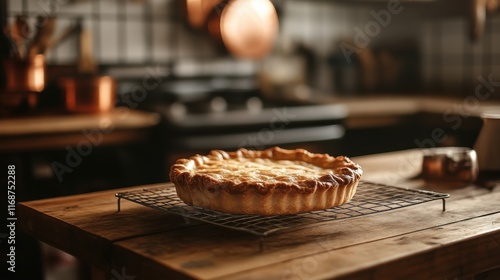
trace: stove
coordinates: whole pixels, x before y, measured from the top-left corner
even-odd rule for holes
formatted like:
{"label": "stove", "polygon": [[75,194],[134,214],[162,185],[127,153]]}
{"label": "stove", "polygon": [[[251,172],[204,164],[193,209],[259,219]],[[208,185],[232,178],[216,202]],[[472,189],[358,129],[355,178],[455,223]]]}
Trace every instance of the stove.
{"label": "stove", "polygon": [[[146,97],[138,104],[137,108],[159,113],[162,117],[161,134],[162,143],[167,146],[166,151],[169,165],[178,158],[199,153],[207,153],[213,149],[235,150],[239,148],[260,149],[276,146],[287,148],[304,148],[314,152],[335,154],[338,143],[345,133],[343,123],[348,111],[344,106],[335,104],[315,105],[304,102],[287,102],[280,100],[270,100],[261,94],[255,77],[223,78],[218,77],[192,80],[168,80],[152,91],[148,91]],[[126,95],[134,92],[126,83],[120,83],[118,95],[125,99],[131,99]],[[137,85],[132,81],[131,85]]]}

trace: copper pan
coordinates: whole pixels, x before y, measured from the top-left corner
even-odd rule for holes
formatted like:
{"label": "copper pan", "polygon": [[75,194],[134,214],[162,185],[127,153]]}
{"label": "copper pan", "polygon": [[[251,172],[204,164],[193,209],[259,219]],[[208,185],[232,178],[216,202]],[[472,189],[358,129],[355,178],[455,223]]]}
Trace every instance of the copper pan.
{"label": "copper pan", "polygon": [[67,112],[74,113],[104,113],[112,111],[115,105],[116,95],[116,81],[112,78],[108,76],[81,76],[79,77],[59,79],[59,86],[65,91],[65,108]]}
{"label": "copper pan", "polygon": [[66,111],[72,113],[104,113],[112,111],[114,109],[116,97],[116,81],[112,78],[108,76],[101,76],[97,75],[97,66],[93,59],[92,50],[92,38],[90,32],[80,27],[80,58],[78,64],[78,75],[74,77],[62,78],[59,81],[60,88],[64,91],[65,107]]}

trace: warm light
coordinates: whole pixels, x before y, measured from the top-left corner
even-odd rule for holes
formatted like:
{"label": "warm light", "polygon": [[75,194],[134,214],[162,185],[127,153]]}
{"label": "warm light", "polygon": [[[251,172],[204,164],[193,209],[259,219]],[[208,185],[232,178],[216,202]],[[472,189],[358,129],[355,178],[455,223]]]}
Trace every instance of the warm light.
{"label": "warm light", "polygon": [[113,85],[113,81],[111,77],[110,77],[104,76],[106,77],[101,77],[99,85],[99,111],[102,112],[108,111],[114,104],[112,104],[114,100],[112,92],[113,93],[114,92]]}
{"label": "warm light", "polygon": [[252,11],[254,11],[258,17],[263,18],[267,17],[268,15],[273,13],[274,9],[274,8],[270,2],[268,1],[250,1],[252,6]]}
{"label": "warm light", "polygon": [[267,54],[271,50],[278,31],[278,19],[276,11],[272,3],[268,0],[234,0],[223,10],[221,21],[221,35],[224,43],[228,50],[236,56],[244,58],[261,58]]}
{"label": "warm light", "polygon": [[33,62],[33,68],[31,69],[32,73],[31,72],[32,77],[29,79],[32,84],[32,89],[33,87],[34,91],[40,92],[44,89],[45,83],[45,59],[43,55],[39,54],[34,57],[32,64]]}

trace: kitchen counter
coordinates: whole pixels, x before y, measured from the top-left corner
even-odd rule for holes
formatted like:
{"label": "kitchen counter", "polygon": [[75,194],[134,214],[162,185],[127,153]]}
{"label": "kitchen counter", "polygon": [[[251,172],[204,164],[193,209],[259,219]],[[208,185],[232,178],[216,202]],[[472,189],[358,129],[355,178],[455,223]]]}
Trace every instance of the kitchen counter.
{"label": "kitchen counter", "polygon": [[[483,121],[480,117],[482,113],[491,112],[500,112],[500,100],[480,100],[474,95],[466,97],[450,97],[423,95],[375,95],[342,97],[323,94],[311,99],[312,103],[323,104],[336,104],[346,108],[347,115],[343,123],[346,132],[340,149],[330,153],[342,153],[352,155],[363,155],[421,147],[442,146],[456,146],[473,147],[481,129]],[[435,133],[441,133],[445,135],[442,139],[430,141]]]}
{"label": "kitchen counter", "polygon": [[[272,234],[264,238],[262,250],[259,238],[253,235],[181,218],[123,200],[119,212],[114,194],[119,191],[143,188],[139,187],[19,203],[17,207],[17,223],[20,228],[42,241],[65,251],[94,266],[95,279],[245,279],[358,279],[447,278],[468,277],[500,266],[500,188],[491,190],[472,185],[463,188],[434,190],[451,194],[446,203],[446,211],[442,212],[442,203],[437,201],[350,219],[327,222],[311,227]],[[424,188],[424,182],[413,178],[418,174],[421,162],[421,152],[417,150],[403,151],[352,158],[364,168],[363,179],[414,188]]]}
{"label": "kitchen counter", "polygon": [[[438,95],[434,96],[427,94],[406,96],[394,95],[341,96],[319,94],[313,96],[306,101],[315,104],[334,104],[345,106],[348,113],[346,121],[346,127],[352,129],[390,125],[400,123],[404,117],[413,116],[417,114],[427,114],[440,115],[442,120],[444,115],[457,115],[467,117],[474,117],[479,118],[482,113],[489,112],[500,112],[500,101],[496,100],[481,100],[474,95],[466,97],[442,97]],[[300,102],[301,100],[293,97],[289,99],[294,102]]]}
{"label": "kitchen counter", "polygon": [[99,114],[49,115],[34,116],[0,119],[0,153],[5,152],[11,153],[14,152],[36,151],[48,149],[63,149],[67,146],[75,146],[85,141],[98,142],[98,144],[104,146],[112,144],[119,144],[128,143],[145,139],[147,134],[143,132],[159,123],[159,116],[153,113],[149,113],[133,110],[126,108],[118,108],[111,113]]}

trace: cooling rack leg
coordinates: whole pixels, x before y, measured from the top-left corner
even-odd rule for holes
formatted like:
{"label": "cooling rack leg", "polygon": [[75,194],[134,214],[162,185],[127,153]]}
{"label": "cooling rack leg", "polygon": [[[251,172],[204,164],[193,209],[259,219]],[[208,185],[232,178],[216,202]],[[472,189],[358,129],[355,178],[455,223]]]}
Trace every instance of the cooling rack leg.
{"label": "cooling rack leg", "polygon": [[263,253],[264,249],[264,239],[263,237],[259,237],[259,252],[262,253]]}
{"label": "cooling rack leg", "polygon": [[121,210],[121,197],[118,197],[117,202],[117,212],[120,212]]}
{"label": "cooling rack leg", "polygon": [[443,197],[442,199],[442,204],[443,206],[442,211],[445,212],[446,210],[446,201]]}

